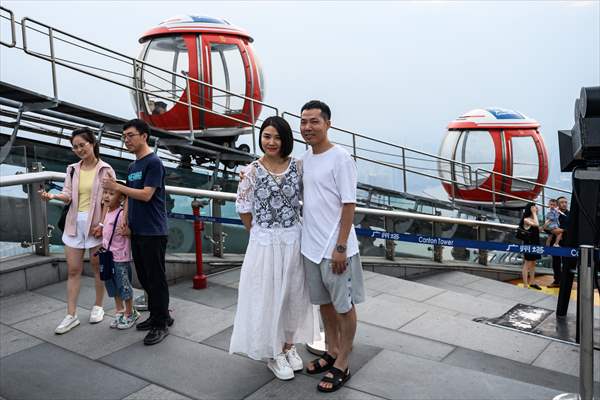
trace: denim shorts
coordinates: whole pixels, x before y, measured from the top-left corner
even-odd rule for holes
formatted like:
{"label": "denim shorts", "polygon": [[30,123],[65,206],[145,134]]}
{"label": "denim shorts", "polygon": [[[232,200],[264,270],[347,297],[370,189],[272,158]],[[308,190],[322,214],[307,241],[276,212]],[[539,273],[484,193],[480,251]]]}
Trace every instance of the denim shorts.
{"label": "denim shorts", "polygon": [[322,259],[321,264],[316,264],[307,258],[303,256],[305,272],[309,290],[310,302],[315,305],[332,304],[337,313],[344,314],[352,309],[353,304],[361,303],[365,301],[364,284],[362,270],[362,266],[359,255],[356,254],[347,259],[348,266],[342,274],[334,274],[332,271],[331,259]]}
{"label": "denim shorts", "polygon": [[130,300],[133,296],[133,289],[131,284],[132,276],[131,262],[115,262],[115,273],[112,279],[105,281],[105,286],[109,297],[113,297],[117,296],[124,300]]}

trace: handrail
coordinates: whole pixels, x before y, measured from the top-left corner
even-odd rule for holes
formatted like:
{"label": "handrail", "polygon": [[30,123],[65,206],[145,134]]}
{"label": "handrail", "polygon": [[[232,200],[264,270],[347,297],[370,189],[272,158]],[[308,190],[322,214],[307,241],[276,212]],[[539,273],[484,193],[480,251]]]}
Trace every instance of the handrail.
{"label": "handrail", "polygon": [[[404,146],[386,142],[382,140],[370,137],[354,132],[344,129],[336,127],[332,125],[331,128],[357,137],[403,150],[412,152],[426,156],[431,157],[438,161],[441,160],[455,164],[461,165],[466,167],[470,170],[472,166],[469,164],[454,160],[449,159],[441,156],[414,149],[409,147]],[[296,118],[301,118],[301,116],[290,112],[285,111],[280,115],[284,118],[286,114],[292,116]],[[371,151],[367,150],[363,149],[365,151]]]}
{"label": "handrail", "polygon": [[[32,51],[27,48],[26,32],[27,26],[26,22],[28,21],[48,29],[51,32],[56,32],[105,51],[126,59],[139,65],[147,66],[185,80],[188,82],[188,88],[190,81],[219,91],[231,96],[237,97],[263,106],[272,109],[278,115],[278,108],[256,99],[220,88],[206,82],[172,71],[168,70],[108,48],[78,37],[29,17],[24,17],[21,22],[23,41],[23,49],[26,53],[34,56],[83,73],[88,74],[112,83],[148,94],[152,94],[156,97],[166,100],[179,103],[188,106],[187,102],[183,102],[159,95],[157,95],[153,92],[127,85],[72,66],[68,63],[57,61],[56,56],[48,56],[42,53]],[[251,122],[240,120],[220,114],[214,111],[197,107],[191,107],[237,121],[251,126]],[[52,42],[54,39],[51,34],[47,34]],[[53,49],[53,45],[51,45],[51,50]],[[43,31],[39,33],[45,34]],[[36,30],[31,27],[30,29]]]}
{"label": "handrail", "polygon": [[[385,210],[361,207],[357,207],[355,213],[361,214],[400,218],[408,218],[431,222],[454,224],[476,227],[483,226],[481,227],[497,228],[505,230],[517,230],[517,225],[475,220],[471,220],[410,212],[393,210]],[[0,187],[14,186],[19,185],[47,181],[64,181],[66,174],[59,172],[46,171],[42,172],[27,173],[5,176],[0,176]],[[205,197],[220,200],[235,201],[237,197],[236,193],[223,192],[174,186],[166,186],[166,192],[171,194],[182,195],[193,197]]]}
{"label": "handrail", "polygon": [[0,44],[4,45],[4,46],[12,48],[16,46],[16,26],[15,22],[14,13],[10,10],[0,6],[0,10],[3,11],[7,12],[10,16],[11,34],[11,42],[5,42],[1,40],[0,39]]}
{"label": "handrail", "polygon": [[549,185],[543,184],[528,180],[529,179],[520,178],[509,175],[495,171],[490,170],[483,168],[477,168],[475,171],[476,177],[478,171],[481,171],[495,175],[497,175],[508,178],[518,181],[523,182],[537,186],[541,186],[542,188],[546,188],[552,190],[557,191],[568,194],[572,194],[571,191],[559,188],[554,187]]}
{"label": "handrail", "polygon": [[[407,166],[404,160],[410,158],[405,156],[404,151],[411,151],[423,155],[431,157],[438,163],[445,162],[450,163],[452,169],[454,164],[465,166],[469,169],[469,177],[472,175],[471,166],[468,164],[438,156],[410,148],[398,145],[386,143],[376,139],[373,139],[359,135],[364,138],[402,149],[403,153],[399,156],[403,158],[402,164],[398,164],[393,162],[388,162],[378,161],[362,157],[354,154],[352,158],[372,163],[414,174],[434,179],[441,182],[452,184],[452,186],[463,186],[467,187],[471,184],[451,179],[444,178],[438,175],[427,174],[423,172],[416,171]],[[565,190],[547,186],[521,178],[519,178],[478,167],[475,171],[475,178],[477,182],[478,173],[481,171],[492,174],[496,174],[510,178],[513,180],[520,181],[537,185],[542,187],[542,191],[546,186],[550,189],[559,191],[570,194],[570,192]],[[480,190],[493,194],[494,209],[496,201],[494,197],[498,196],[510,198],[518,201],[531,202],[532,200],[514,195],[501,191],[479,187]],[[290,115],[299,118],[298,115],[284,111],[281,116]],[[299,139],[294,139],[294,141],[304,144],[307,144]],[[544,207],[549,207],[541,203],[533,202]],[[341,129],[331,127],[335,129],[341,130],[345,132],[350,132]],[[339,144],[348,147],[351,145]],[[403,179],[406,181],[405,174]]]}

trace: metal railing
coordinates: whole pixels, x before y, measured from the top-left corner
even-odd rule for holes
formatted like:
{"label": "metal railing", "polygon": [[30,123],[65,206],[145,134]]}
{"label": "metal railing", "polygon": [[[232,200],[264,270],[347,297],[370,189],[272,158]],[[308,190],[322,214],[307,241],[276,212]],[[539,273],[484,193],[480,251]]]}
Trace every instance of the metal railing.
{"label": "metal railing", "polygon": [[[58,181],[64,181],[66,173],[45,171],[6,176],[0,176],[0,187],[23,185],[27,186],[28,197],[33,200],[31,215],[37,216],[30,221],[33,239],[30,244],[35,246],[36,254],[43,255],[49,255],[49,239],[52,235],[53,225],[48,225],[46,205],[36,193],[45,187],[45,182]],[[466,226],[476,229],[477,237],[484,241],[488,230],[513,232],[517,229],[517,225],[486,221],[478,219],[473,220],[405,211],[380,209],[363,207],[357,207],[355,211],[356,215],[375,216],[382,218],[384,222],[384,229],[388,230],[387,222],[400,219],[422,221],[431,223],[431,236],[442,236],[442,225],[452,224]],[[166,193],[175,195],[188,196],[194,199],[203,198],[212,199],[213,217],[221,217],[221,201],[235,201],[237,197],[236,193],[231,193],[214,190],[197,189],[175,186],[166,186]],[[213,255],[222,257],[224,239],[221,223],[218,218],[213,223]],[[386,248],[385,257],[393,261],[395,256],[393,239],[384,239]],[[433,248],[433,260],[442,263],[442,245],[436,244]],[[478,259],[479,264],[488,265],[487,250],[481,250]],[[37,171],[41,170],[43,166],[39,165]]]}
{"label": "metal railing", "polygon": [[[494,214],[496,211],[497,204],[496,197],[506,197],[514,200],[532,202],[541,207],[543,218],[545,218],[545,208],[547,208],[546,199],[546,191],[550,190],[571,196],[571,192],[567,190],[543,184],[523,178],[516,177],[495,171],[482,168],[477,168],[475,171],[476,182],[478,182],[478,176],[480,172],[484,172],[487,174],[492,176],[491,180],[492,190],[479,186],[478,189],[492,194],[492,203]],[[523,198],[499,191],[495,190],[496,180],[496,176],[504,178],[508,178],[512,181],[522,182],[534,186],[541,187],[541,202]]]}
{"label": "metal railing", "polygon": [[[192,114],[193,110],[204,112],[221,117],[252,129],[252,148],[256,154],[256,123],[261,120],[254,117],[254,107],[258,105],[272,110],[277,115],[300,118],[299,115],[285,111],[280,114],[278,108],[256,99],[217,87],[211,84],[149,63],[78,37],[31,18],[26,17],[17,23],[11,10],[3,8],[10,16],[11,26],[20,25],[23,44],[22,50],[28,54],[50,62],[52,67],[52,84],[55,98],[58,98],[58,86],[57,65],[121,86],[135,92],[136,102],[139,108],[140,94],[150,95],[187,107],[190,138],[193,142],[195,132]],[[546,190],[556,190],[569,194],[569,191],[552,187],[527,180],[480,168],[473,171],[472,165],[422,151],[376,139],[353,131],[332,126],[331,130],[350,135],[351,144],[337,143],[350,148],[354,159],[398,170],[402,173],[404,193],[408,191],[407,173],[431,178],[451,185],[450,199],[454,203],[456,196],[455,191],[457,187],[469,187],[467,183],[423,172],[424,168],[415,169],[408,161],[413,160],[447,164],[453,171],[457,166],[468,170],[469,181],[471,183],[474,171],[476,183],[480,173],[492,174],[492,190],[480,187],[480,190],[492,193],[492,204],[495,214],[497,198],[509,198],[519,201],[528,202],[532,200],[504,192],[495,187],[496,176],[504,176],[514,180],[541,187],[542,203],[537,203],[544,207]],[[58,57],[55,53],[55,41],[59,41],[132,66],[132,74],[126,76],[133,79],[133,86],[82,68],[83,64]],[[227,115],[227,109],[222,113],[192,102],[191,84],[196,84],[243,100],[249,102],[251,111],[249,121]],[[142,87],[140,69],[147,74],[152,69],[171,76],[171,81],[161,78],[169,82],[175,82],[178,78],[186,82],[186,87],[176,86],[187,94],[177,99],[160,94]],[[379,145],[389,146],[401,154],[387,154],[401,158],[401,163],[383,162],[359,156],[358,151],[381,153],[380,151],[359,147],[356,143],[358,139]],[[29,49],[27,42],[27,33],[29,29],[48,37],[49,55]],[[95,69],[118,75],[124,75],[117,72],[91,66],[85,66],[89,69]],[[16,48],[16,35],[13,31],[13,43],[1,43],[6,46]],[[31,25],[44,28],[47,32],[37,29]],[[69,39],[57,38],[56,33]],[[157,87],[161,92],[163,88]]]}
{"label": "metal railing", "polygon": [[[26,54],[51,62],[53,94],[58,100],[58,78],[56,66],[59,65],[70,69],[128,89],[136,93],[136,103],[142,93],[188,107],[188,119],[190,134],[190,140],[193,140],[195,131],[193,123],[192,111],[197,110],[221,117],[252,129],[254,152],[256,142],[255,131],[257,120],[254,116],[254,112],[250,113],[249,121],[233,117],[226,112],[222,113],[202,106],[196,103],[192,103],[192,96],[190,92],[191,83],[206,87],[223,93],[228,96],[236,97],[249,102],[249,107],[252,111],[256,104],[274,111],[275,115],[279,114],[278,108],[251,97],[219,88],[209,83],[175,72],[157,66],[78,37],[34,19],[26,17],[20,21],[21,29],[23,45],[22,49]],[[137,74],[138,68],[151,68],[172,75],[173,79],[180,78],[186,81],[186,87],[181,89],[186,90],[186,100],[175,99],[141,87],[142,84],[130,85],[81,68],[82,63],[71,61],[58,57],[55,53],[55,44],[56,40],[90,51],[98,55],[102,55],[131,65],[133,73],[128,77],[133,78],[134,83],[138,83]],[[28,29],[42,34],[48,37],[50,54],[49,55],[32,50],[28,47],[27,36]],[[57,33],[82,43],[93,48],[90,49],[66,40],[54,37]],[[116,72],[90,66],[86,66],[91,69],[98,69],[110,74],[123,75]],[[47,33],[34,28],[32,24],[47,29]]]}
{"label": "metal railing", "polygon": [[[463,225],[473,227],[483,227],[500,229],[513,231],[517,229],[517,225],[494,222],[456,218],[402,211],[374,209],[370,208],[357,207],[355,213],[360,214],[400,218],[410,218],[423,221]],[[61,172],[45,171],[43,172],[37,172],[6,176],[0,176],[0,187],[4,187],[44,182],[49,181],[64,181],[66,174]],[[199,198],[206,198],[229,201],[235,201],[238,196],[234,193],[197,189],[166,185],[166,192],[170,194],[182,195]]]}
{"label": "metal railing", "polygon": [[[351,148],[353,159],[384,166],[402,171],[403,177],[403,191],[407,193],[407,173],[431,178],[440,182],[450,183],[451,187],[450,199],[454,202],[456,197],[455,192],[457,187],[468,187],[473,186],[473,174],[475,178],[475,182],[479,182],[479,175],[485,173],[491,176],[492,190],[477,185],[478,189],[492,194],[492,206],[495,215],[498,202],[496,198],[508,198],[522,202],[535,202],[530,199],[514,195],[495,188],[496,176],[510,178],[511,180],[541,187],[541,193],[542,199],[541,203],[535,203],[542,207],[544,219],[545,217],[545,208],[549,206],[545,205],[546,190],[552,190],[567,194],[571,193],[570,191],[550,186],[526,179],[515,177],[483,168],[478,168],[474,170],[472,165],[418,150],[408,147],[387,142],[333,126],[330,129],[352,135],[352,145],[337,143]],[[441,176],[427,173],[413,169],[406,160],[416,159],[411,154],[427,157],[429,162],[445,163],[449,165],[450,171],[454,171],[457,166],[468,170],[469,182],[445,178]],[[401,164],[378,161],[357,155],[357,150],[372,151],[355,146],[358,138],[400,150],[400,154],[387,154],[401,158]],[[300,115],[284,111],[282,117],[290,116],[300,120]],[[301,139],[296,141],[304,143]],[[452,172],[450,176],[456,176]],[[298,135],[301,132],[295,131]]]}
{"label": "metal railing", "polygon": [[0,6],[0,16],[2,11],[9,14],[10,18],[3,16],[1,17],[9,19],[11,28],[11,40],[10,42],[6,42],[2,40],[0,40],[0,44],[1,44],[7,47],[11,47],[11,48],[16,46],[16,22],[14,17],[14,13],[10,10]]}

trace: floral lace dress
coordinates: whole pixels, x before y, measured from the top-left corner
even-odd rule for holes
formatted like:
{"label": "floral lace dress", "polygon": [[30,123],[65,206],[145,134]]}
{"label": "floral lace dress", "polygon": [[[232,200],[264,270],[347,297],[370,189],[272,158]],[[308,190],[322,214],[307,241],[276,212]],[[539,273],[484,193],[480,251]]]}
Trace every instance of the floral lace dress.
{"label": "floral lace dress", "polygon": [[284,343],[312,342],[320,337],[317,315],[310,301],[300,249],[301,228],[299,199],[301,191],[301,161],[292,158],[286,171],[281,174],[270,174],[260,162],[255,161],[244,169],[244,179],[239,183],[236,207],[237,213],[252,213],[252,227],[240,277],[237,307],[229,353],[243,353],[256,360],[273,358],[282,351]]}

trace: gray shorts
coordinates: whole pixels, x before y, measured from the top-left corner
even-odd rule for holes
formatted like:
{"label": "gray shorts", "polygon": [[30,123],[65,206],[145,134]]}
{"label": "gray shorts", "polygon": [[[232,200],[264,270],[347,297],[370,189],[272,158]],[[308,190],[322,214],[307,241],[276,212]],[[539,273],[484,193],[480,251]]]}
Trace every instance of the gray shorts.
{"label": "gray shorts", "polygon": [[320,264],[316,264],[303,256],[306,278],[308,284],[311,303],[315,305],[329,304],[333,304],[336,312],[342,314],[352,310],[352,305],[364,302],[365,298],[365,294],[362,267],[359,254],[357,254],[348,259],[348,268],[341,274],[335,274],[332,272],[331,259],[323,259]]}

